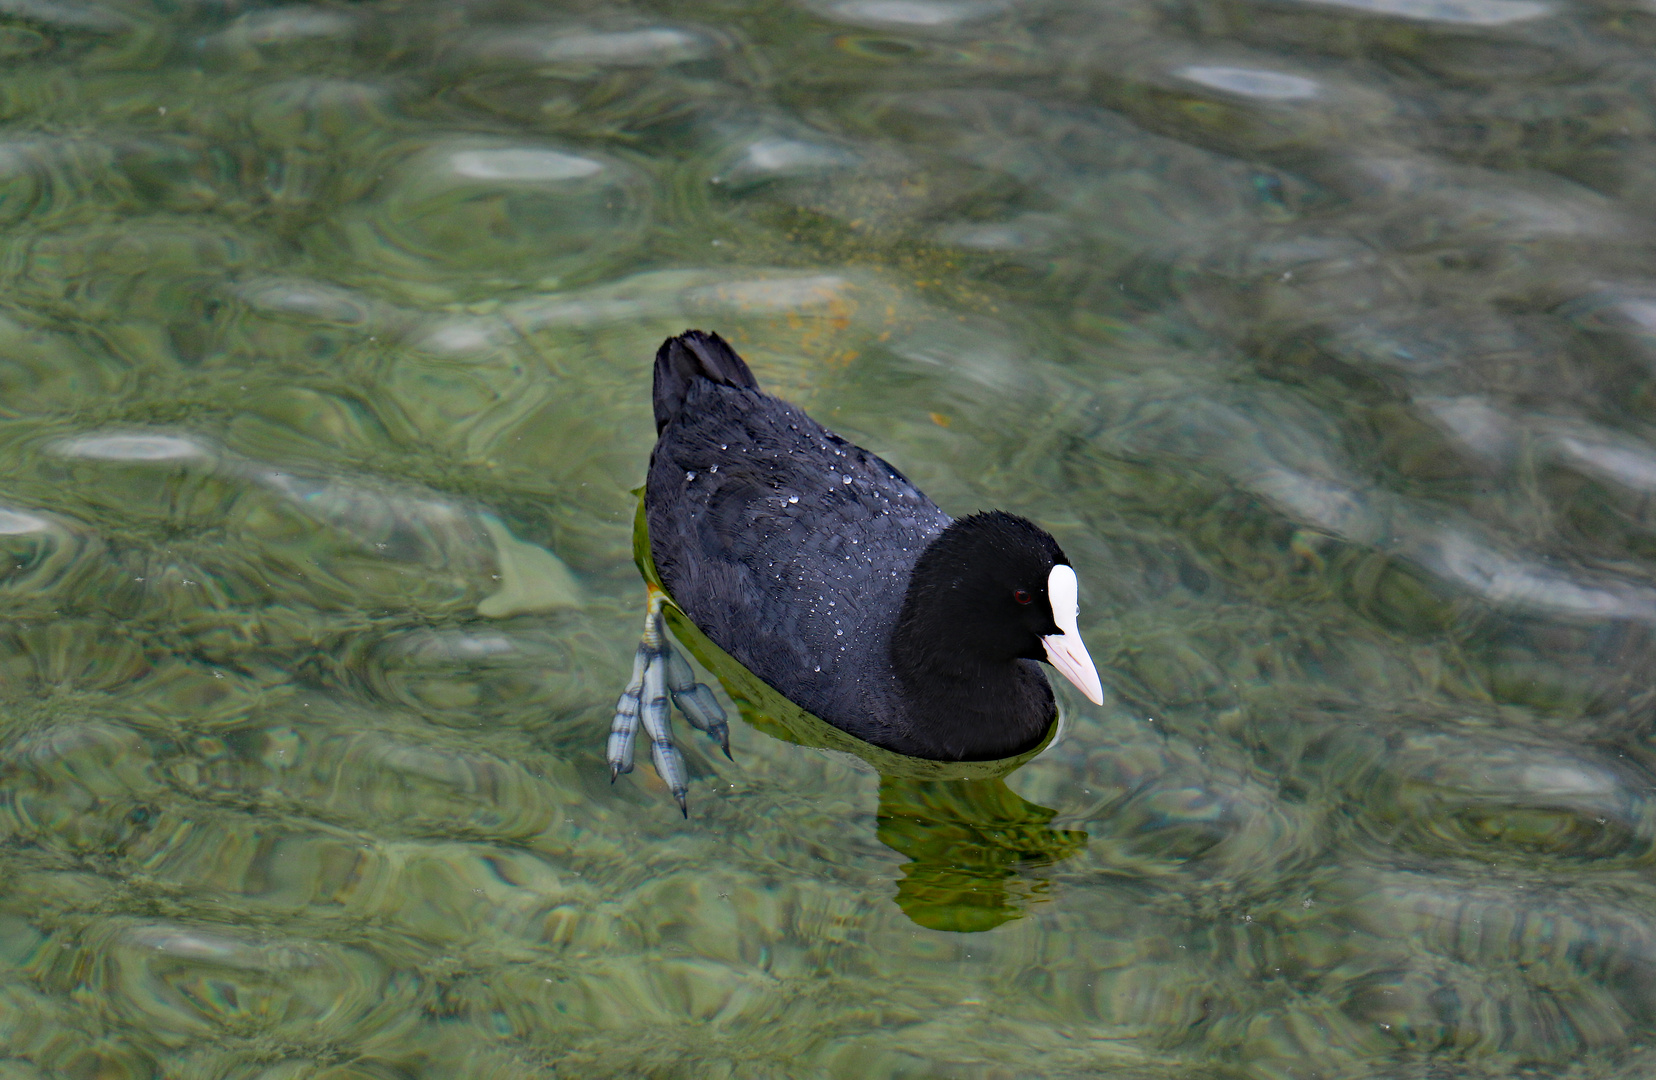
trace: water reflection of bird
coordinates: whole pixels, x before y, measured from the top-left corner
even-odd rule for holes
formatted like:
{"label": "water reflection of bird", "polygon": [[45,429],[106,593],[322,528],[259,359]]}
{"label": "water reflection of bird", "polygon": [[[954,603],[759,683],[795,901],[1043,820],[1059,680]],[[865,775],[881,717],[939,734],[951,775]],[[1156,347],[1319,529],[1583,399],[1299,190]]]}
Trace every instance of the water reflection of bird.
{"label": "water reflection of bird", "polygon": [[1054,696],[1037,660],[1053,665],[1097,704],[1103,699],[1099,679],[1077,630],[1077,577],[1055,539],[1029,521],[997,510],[952,520],[886,461],[832,434],[796,407],[762,392],[744,361],[718,335],[692,331],[664,342],[655,361],[653,401],[658,434],[645,491],[648,551],[667,597],[654,590],[631,683],[619,702],[607,751],[613,777],[631,769],[635,727],[643,720],[656,769],[685,808],[685,771],[668,726],[670,694],[691,722],[728,746],[722,710],[665,639],[659,612],[668,601],[713,642],[770,687],[829,725],[888,752],[935,761],[968,762],[1013,758],[1042,744],[1057,717]]}

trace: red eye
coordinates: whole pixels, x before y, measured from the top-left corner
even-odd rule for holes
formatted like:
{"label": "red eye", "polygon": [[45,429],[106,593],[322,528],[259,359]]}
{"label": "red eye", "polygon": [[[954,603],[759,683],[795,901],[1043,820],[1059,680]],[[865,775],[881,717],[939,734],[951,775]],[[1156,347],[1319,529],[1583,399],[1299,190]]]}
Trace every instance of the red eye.
{"label": "red eye", "polygon": [[1021,605],[1027,605],[1031,603],[1033,598],[1029,591],[1020,588],[1013,591],[1013,598],[1015,602]]}

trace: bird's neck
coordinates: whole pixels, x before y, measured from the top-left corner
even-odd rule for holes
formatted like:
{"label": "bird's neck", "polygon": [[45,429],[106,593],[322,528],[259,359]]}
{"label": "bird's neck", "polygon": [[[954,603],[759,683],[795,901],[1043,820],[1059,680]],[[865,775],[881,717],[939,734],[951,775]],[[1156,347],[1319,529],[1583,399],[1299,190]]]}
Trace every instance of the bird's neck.
{"label": "bird's neck", "polygon": [[919,752],[937,760],[993,760],[1016,755],[1040,743],[1055,715],[1055,703],[1048,683],[1034,664],[1017,658],[993,659],[974,657],[962,650],[946,648],[936,631],[923,632],[910,620],[900,620],[892,639],[892,658],[915,736],[933,743]]}

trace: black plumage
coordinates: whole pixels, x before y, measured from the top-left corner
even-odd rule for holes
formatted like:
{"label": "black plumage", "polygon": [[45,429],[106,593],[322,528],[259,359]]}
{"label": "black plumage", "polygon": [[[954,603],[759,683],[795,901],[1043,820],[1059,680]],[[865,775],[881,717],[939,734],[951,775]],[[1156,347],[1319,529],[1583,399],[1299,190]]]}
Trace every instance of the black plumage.
{"label": "black plumage", "polygon": [[665,342],[656,358],[653,401],[659,439],[651,457],[645,500],[652,558],[671,599],[714,642],[783,695],[835,727],[894,752],[939,760],[985,760],[1012,756],[1039,744],[1056,716],[1053,695],[1040,665],[1042,636],[1059,633],[1046,592],[1049,571],[1067,560],[1052,537],[1022,518],[996,511],[954,521],[887,462],[828,431],[798,408],[761,391],[746,364],[718,335],[692,331]]}

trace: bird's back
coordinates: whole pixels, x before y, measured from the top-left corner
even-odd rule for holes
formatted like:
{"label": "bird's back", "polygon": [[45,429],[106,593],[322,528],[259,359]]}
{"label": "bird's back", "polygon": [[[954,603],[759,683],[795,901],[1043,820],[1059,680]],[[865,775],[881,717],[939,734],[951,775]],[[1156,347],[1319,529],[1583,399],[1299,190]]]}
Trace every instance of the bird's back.
{"label": "bird's back", "polygon": [[951,519],[884,460],[835,436],[796,407],[761,392],[743,364],[738,377],[685,375],[682,368],[702,361],[694,356],[666,366],[668,415],[662,416],[664,365],[658,357],[655,396],[660,437],[651,459],[645,502],[655,567],[673,600],[711,640],[789,699],[842,730],[882,744],[901,746],[906,725],[890,660],[890,642],[915,560]]}

